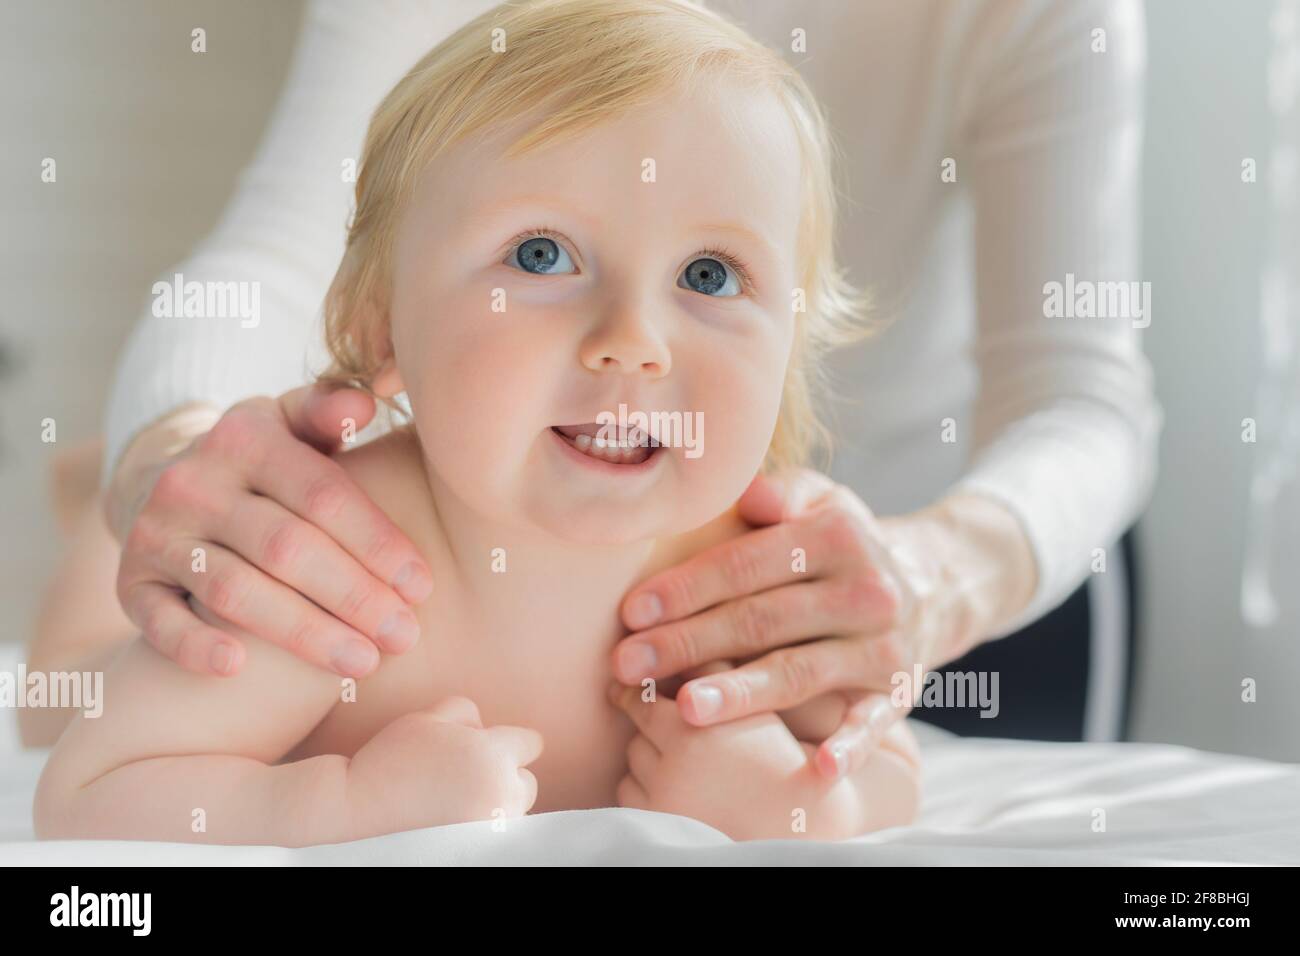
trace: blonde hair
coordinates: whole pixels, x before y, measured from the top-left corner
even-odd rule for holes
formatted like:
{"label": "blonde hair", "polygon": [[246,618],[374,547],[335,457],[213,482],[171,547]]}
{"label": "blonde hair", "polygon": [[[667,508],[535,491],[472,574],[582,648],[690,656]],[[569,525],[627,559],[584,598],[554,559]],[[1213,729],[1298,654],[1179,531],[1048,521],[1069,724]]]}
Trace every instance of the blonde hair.
{"label": "blonde hair", "polygon": [[[867,298],[849,284],[834,255],[836,193],[833,170],[839,154],[819,104],[798,72],[738,27],[690,0],[511,0],[483,14],[434,47],[399,81],[374,112],[366,137],[345,254],[325,300],[325,335],[333,363],[320,380],[367,387],[386,356],[387,329],[365,328],[364,316],[388,317],[393,237],[400,212],[423,169],[442,152],[475,133],[538,111],[545,118],[506,149],[507,159],[580,132],[648,104],[668,91],[689,90],[705,76],[724,76],[775,93],[789,114],[801,146],[803,172],[796,275],[804,296],[804,312],[799,314],[778,419],[763,469],[768,471],[809,462],[815,448],[830,450],[830,433],[816,412],[828,384],[819,360],[830,350],[866,336]],[[505,52],[493,52],[493,39],[505,39]]]}

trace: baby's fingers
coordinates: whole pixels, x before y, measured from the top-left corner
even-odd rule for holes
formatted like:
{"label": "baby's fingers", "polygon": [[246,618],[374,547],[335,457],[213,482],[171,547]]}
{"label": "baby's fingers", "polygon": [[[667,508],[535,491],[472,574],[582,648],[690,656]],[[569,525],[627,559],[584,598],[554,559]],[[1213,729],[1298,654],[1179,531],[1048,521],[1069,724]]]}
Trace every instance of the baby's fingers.
{"label": "baby's fingers", "polygon": [[626,750],[626,756],[629,773],[643,786],[648,788],[657,775],[659,764],[662,757],[661,753],[644,735],[636,734],[630,742]]}
{"label": "baby's fingers", "polygon": [[616,789],[616,802],[619,807],[647,810],[651,809],[651,804],[649,796],[645,789],[631,774],[623,777]]}
{"label": "baby's fingers", "polygon": [[889,695],[881,693],[869,693],[850,706],[839,729],[820,745],[816,765],[825,778],[833,780],[856,771],[864,765],[892,727],[908,715],[909,708],[896,706]]}
{"label": "baby's fingers", "polygon": [[535,761],[543,752],[544,742],[542,735],[536,729],[514,726],[500,725],[489,728],[487,732],[499,741],[519,767],[523,767]]}
{"label": "baby's fingers", "polygon": [[521,809],[519,815],[526,814],[535,804],[538,793],[538,783],[534,773],[524,768],[519,768],[518,773],[523,790]]}
{"label": "baby's fingers", "polygon": [[610,686],[608,693],[610,702],[629,717],[644,736],[660,751],[666,750],[685,723],[679,715],[676,703],[670,698],[657,696],[653,701],[643,701],[641,687],[628,687],[615,683]]}
{"label": "baby's fingers", "polygon": [[504,808],[509,816],[524,816],[533,806],[538,796],[538,782],[536,776],[525,766],[538,758],[542,752],[544,742],[541,734],[534,729],[516,726],[501,725],[490,728],[486,731],[503,749],[507,755],[506,760],[515,767],[517,786],[511,785],[507,788],[508,806]]}
{"label": "baby's fingers", "polygon": [[195,673],[229,676],[239,671],[246,656],[242,643],[198,618],[185,599],[173,589],[152,581],[143,581],[132,586],[123,593],[124,608],[133,621],[145,620],[149,624],[141,630],[143,638],[158,651],[184,668]]}
{"label": "baby's fingers", "polygon": [[483,728],[482,720],[476,704],[471,699],[461,696],[452,696],[444,699],[427,709],[426,713],[431,717],[437,720],[448,723],[457,723],[469,727],[479,729]]}

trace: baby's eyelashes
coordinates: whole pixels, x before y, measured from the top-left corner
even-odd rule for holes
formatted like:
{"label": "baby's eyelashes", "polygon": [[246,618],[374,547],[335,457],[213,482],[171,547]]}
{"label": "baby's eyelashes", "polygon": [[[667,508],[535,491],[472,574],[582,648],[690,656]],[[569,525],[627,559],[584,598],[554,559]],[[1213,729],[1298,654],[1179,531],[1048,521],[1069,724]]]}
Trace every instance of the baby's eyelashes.
{"label": "baby's eyelashes", "polygon": [[[679,276],[678,287],[712,298],[731,298],[741,295],[752,286],[746,266],[726,250],[704,249],[687,265]],[[550,229],[538,229],[522,233],[511,241],[511,249],[503,263],[527,273],[541,275],[563,275],[576,273],[576,267],[568,251]]]}
{"label": "baby's eyelashes", "polygon": [[576,271],[570,255],[559,242],[547,235],[522,236],[523,241],[514,246],[506,261],[515,264],[524,271],[536,274],[570,274]]}

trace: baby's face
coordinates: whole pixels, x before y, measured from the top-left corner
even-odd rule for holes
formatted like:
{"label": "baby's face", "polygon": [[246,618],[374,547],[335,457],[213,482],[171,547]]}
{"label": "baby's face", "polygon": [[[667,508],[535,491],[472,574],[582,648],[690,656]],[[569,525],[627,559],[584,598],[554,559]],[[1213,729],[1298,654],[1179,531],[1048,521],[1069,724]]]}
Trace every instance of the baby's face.
{"label": "baby's face", "polygon": [[[574,541],[613,543],[677,533],[701,526],[731,505],[758,471],[774,432],[794,330],[792,308],[800,187],[800,147],[783,108],[769,95],[730,90],[715,102],[667,97],[653,109],[607,123],[576,137],[507,161],[500,154],[524,124],[485,139],[466,141],[437,159],[424,174],[399,225],[395,248],[391,318],[396,367],[375,384],[383,391],[406,388],[430,470],[474,510],[505,523],[527,524]],[[614,422],[602,435],[634,447],[600,455],[589,436],[609,419]],[[662,447],[646,446],[642,432],[619,430],[620,405],[630,426],[646,425]]]}

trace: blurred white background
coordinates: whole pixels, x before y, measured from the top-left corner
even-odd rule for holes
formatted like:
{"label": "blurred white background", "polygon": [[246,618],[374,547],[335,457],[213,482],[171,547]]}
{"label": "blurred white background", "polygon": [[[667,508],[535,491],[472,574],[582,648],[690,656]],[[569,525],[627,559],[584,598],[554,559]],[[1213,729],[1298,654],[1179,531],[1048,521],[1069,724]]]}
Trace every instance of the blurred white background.
{"label": "blurred white background", "polygon": [[[1267,445],[1287,424],[1260,402],[1259,387],[1269,358],[1281,360],[1281,350],[1263,337],[1261,286],[1264,265],[1275,255],[1288,272],[1291,297],[1281,321],[1300,333],[1300,249],[1294,244],[1297,209],[1276,207],[1274,147],[1300,139],[1300,42],[1296,3],[1154,0],[1147,4],[1149,54],[1144,210],[1144,278],[1152,282],[1155,315],[1144,339],[1166,415],[1158,487],[1139,529],[1144,588],[1135,729],[1141,738],[1300,760],[1300,593],[1294,585],[1300,566],[1300,487],[1284,486],[1270,517],[1276,554],[1271,571],[1280,605],[1276,623],[1260,630],[1245,625],[1239,608],[1251,476]],[[1259,443],[1243,444],[1241,421],[1250,416],[1258,421]],[[1258,702],[1243,705],[1241,681],[1249,677],[1258,683]],[[1258,182],[1242,183],[1242,162],[1247,157],[1257,161]],[[1290,53],[1276,51],[1275,37],[1286,29],[1289,10]],[[1269,99],[1284,109],[1289,89],[1289,113],[1274,114]],[[1292,392],[1292,417],[1300,395]]]}
{"label": "blurred white background", "polygon": [[[36,611],[41,586],[60,548],[57,525],[48,504],[48,464],[54,451],[99,434],[115,355],[149,298],[151,284],[214,225],[245,161],[251,156],[287,69],[301,11],[299,0],[207,0],[181,3],[159,0],[98,4],[75,0],[0,0],[0,289],[0,344],[11,370],[0,378],[0,478],[4,504],[0,520],[0,607],[4,624],[0,640],[26,642]],[[42,184],[39,173],[45,156],[57,161],[57,184]],[[42,445],[40,421],[56,419],[58,444]],[[208,53],[191,53],[191,29],[206,29]]]}
{"label": "blurred white background", "polygon": [[[1285,324],[1300,333],[1300,251],[1278,222],[1274,149],[1300,139],[1300,108],[1292,101],[1289,116],[1269,107],[1270,57],[1275,87],[1300,86],[1300,50],[1289,62],[1276,57],[1275,40],[1295,0],[1152,0],[1147,5],[1149,57],[1142,278],[1152,282],[1154,318],[1144,337],[1166,414],[1158,489],[1139,529],[1140,629],[1134,737],[1293,760],[1300,759],[1300,589],[1290,586],[1300,570],[1300,487],[1285,485],[1271,514],[1279,617],[1267,628],[1246,626],[1239,605],[1251,479],[1260,454],[1285,423],[1259,404],[1266,352],[1279,359],[1285,351],[1262,335],[1261,275],[1269,256],[1280,256],[1291,277]],[[57,525],[48,504],[48,467],[53,451],[98,434],[114,355],[148,296],[150,283],[212,227],[243,163],[251,155],[287,65],[301,9],[300,0],[129,0],[108,5],[64,0],[3,0],[0,4],[0,342],[6,369],[0,378],[0,641],[28,640],[42,583],[59,551]],[[1257,418],[1261,444],[1242,443],[1241,420]],[[190,30],[206,28],[208,53],[190,53]],[[57,186],[40,183],[41,161],[57,159]],[[1258,163],[1258,183],[1242,183],[1241,163],[1248,156]],[[56,419],[58,445],[40,442],[41,422]],[[1241,682],[1258,681],[1258,702],[1242,703]]]}

